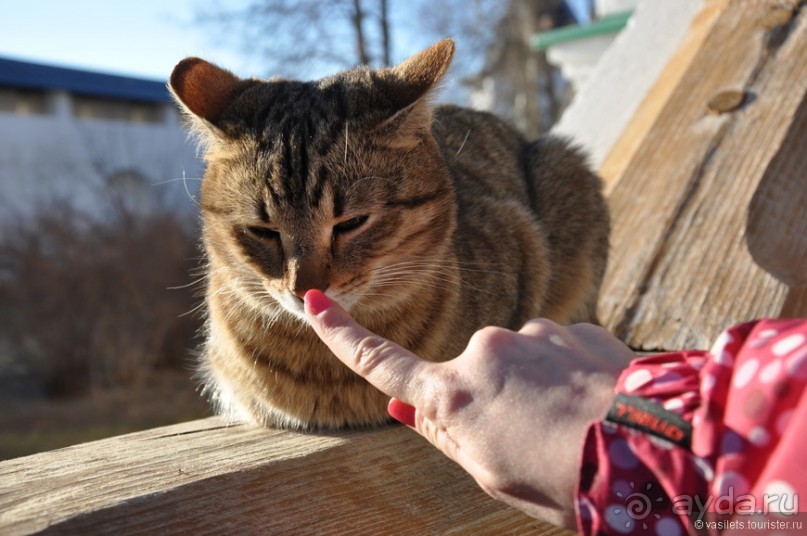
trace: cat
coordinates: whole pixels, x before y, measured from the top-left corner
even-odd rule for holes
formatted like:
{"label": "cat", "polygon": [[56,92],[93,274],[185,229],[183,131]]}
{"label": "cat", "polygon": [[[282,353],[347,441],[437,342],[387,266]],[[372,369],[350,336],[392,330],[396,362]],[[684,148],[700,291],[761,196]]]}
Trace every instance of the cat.
{"label": "cat", "polygon": [[563,140],[550,137],[531,142],[493,115],[449,105],[431,106],[430,99],[453,58],[455,43],[446,38],[392,68],[358,67],[315,82],[244,79],[196,57],[179,62],[170,76],[169,88],[198,135],[207,164],[200,195],[206,263],[206,339],[198,368],[207,394],[225,417],[281,428],[315,430],[377,425],[388,421],[387,397],[338,362],[306,323],[302,298],[308,289],[320,289],[347,309],[358,322],[429,360],[447,360],[459,354],[475,331],[490,324],[518,330],[527,319],[542,316],[561,323],[595,320],[595,305],[608,254],[609,217],[599,178],[587,168],[584,157]]}

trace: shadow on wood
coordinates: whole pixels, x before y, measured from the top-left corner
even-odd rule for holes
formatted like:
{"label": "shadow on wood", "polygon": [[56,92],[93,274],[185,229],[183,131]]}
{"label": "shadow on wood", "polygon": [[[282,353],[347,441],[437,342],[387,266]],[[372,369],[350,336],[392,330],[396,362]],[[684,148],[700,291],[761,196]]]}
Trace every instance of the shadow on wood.
{"label": "shadow on wood", "polygon": [[468,475],[410,430],[399,426],[326,435],[309,435],[240,425],[227,427],[218,417],[127,435],[0,463],[0,534],[24,534],[41,531],[47,534],[307,534],[382,534],[568,534],[562,530],[537,521],[486,496]]}
{"label": "shadow on wood", "polygon": [[807,142],[807,93],[805,93],[791,125],[777,153],[771,160],[749,205],[746,227],[746,239],[749,251],[756,263],[784,284],[794,288],[807,287],[807,158],[804,153]]}

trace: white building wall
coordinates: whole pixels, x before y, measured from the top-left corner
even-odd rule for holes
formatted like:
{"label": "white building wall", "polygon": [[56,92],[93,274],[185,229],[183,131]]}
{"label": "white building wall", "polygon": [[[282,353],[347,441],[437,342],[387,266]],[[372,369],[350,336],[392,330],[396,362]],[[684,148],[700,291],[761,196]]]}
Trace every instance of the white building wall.
{"label": "white building wall", "polygon": [[136,203],[145,204],[160,198],[181,210],[194,211],[196,207],[186,192],[186,186],[181,179],[186,177],[188,189],[195,195],[204,166],[196,154],[196,149],[179,124],[177,113],[171,104],[165,103],[165,120],[158,123],[140,123],[95,119],[81,119],[73,117],[69,94],[62,92],[49,93],[50,114],[43,115],[0,112],[0,220],[29,215],[39,207],[58,200],[70,203],[81,209],[100,216],[109,208],[110,178],[117,173],[126,172],[144,177],[142,192],[131,191],[126,194],[143,197]]}
{"label": "white building wall", "polygon": [[640,0],[628,27],[621,32],[599,60],[586,82],[580,89],[552,132],[572,138],[591,155],[590,161],[595,169],[600,167],[616,141],[682,41],[693,19],[701,7],[703,0]]}

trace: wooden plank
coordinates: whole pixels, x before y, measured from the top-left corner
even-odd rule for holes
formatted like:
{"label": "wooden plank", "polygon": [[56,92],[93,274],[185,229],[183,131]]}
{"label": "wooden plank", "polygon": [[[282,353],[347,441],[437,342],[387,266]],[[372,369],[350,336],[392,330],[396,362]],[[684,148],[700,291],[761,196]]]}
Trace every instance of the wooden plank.
{"label": "wooden plank", "polygon": [[[27,534],[42,531],[46,534],[313,534],[516,534],[561,535],[569,532],[536,521],[486,496],[471,478],[414,432],[399,426],[373,430],[310,435],[240,425],[228,426],[218,418],[212,418],[126,435],[32,456],[0,462],[0,534]],[[542,463],[538,452],[535,463]]]}
{"label": "wooden plank", "polygon": [[[801,121],[807,89],[807,16],[800,6],[772,0],[734,0],[722,11],[684,75],[610,196],[613,221],[611,261],[603,288],[599,313],[606,326],[634,347],[655,350],[708,346],[721,329],[734,323],[765,316],[778,316],[784,309],[791,289],[755,262],[744,240],[750,201],[777,156],[801,172],[791,173],[785,185],[784,198],[802,195],[805,187],[804,127]],[[725,90],[745,92],[747,101],[736,110],[714,114],[707,109],[709,101]],[[766,210],[779,211],[786,208],[766,201]],[[772,16],[772,12],[788,8],[790,17]],[[798,222],[805,207],[792,207]],[[791,20],[771,27],[770,20]],[[786,247],[804,247],[791,240]]]}

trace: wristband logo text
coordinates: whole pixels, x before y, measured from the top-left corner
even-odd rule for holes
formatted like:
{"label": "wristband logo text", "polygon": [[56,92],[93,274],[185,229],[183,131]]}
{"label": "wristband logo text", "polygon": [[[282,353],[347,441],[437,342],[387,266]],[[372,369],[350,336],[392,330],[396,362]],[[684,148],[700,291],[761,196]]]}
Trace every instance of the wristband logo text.
{"label": "wristband logo text", "polygon": [[691,442],[691,424],[685,421],[677,415],[666,410],[659,405],[644,398],[619,393],[616,397],[605,420],[629,427],[666,440],[689,450]]}
{"label": "wristband logo text", "polygon": [[616,415],[625,419],[632,424],[645,428],[655,433],[660,436],[675,442],[682,440],[686,433],[678,426],[657,415],[642,410],[622,403],[615,403]]}

